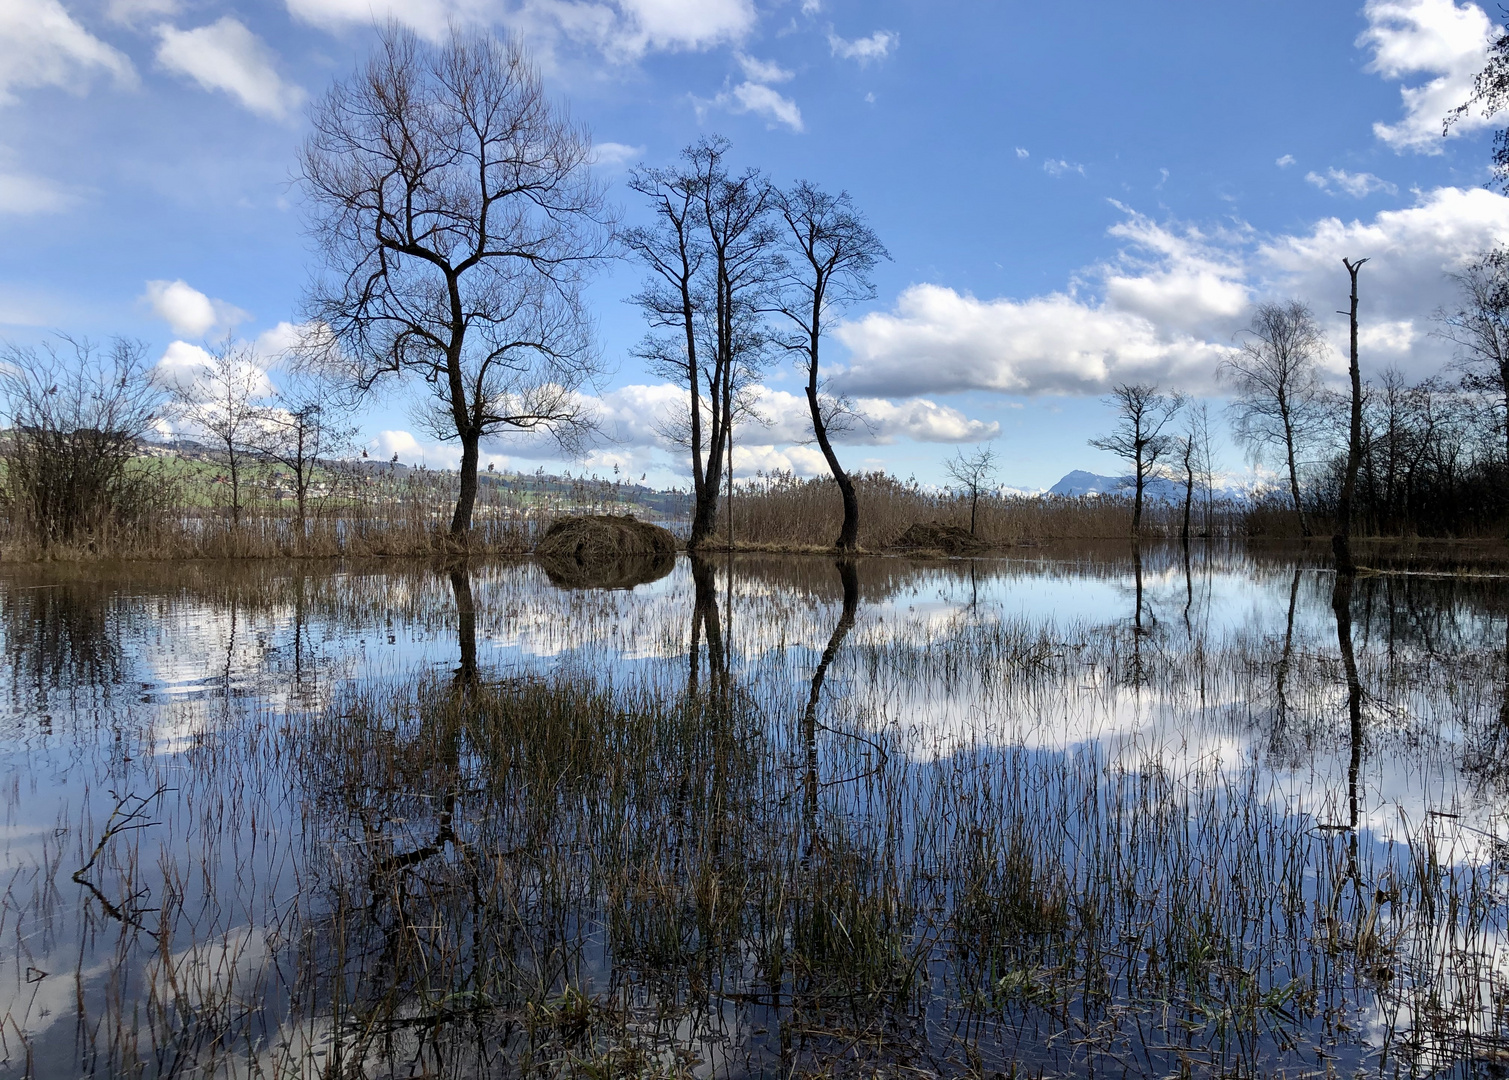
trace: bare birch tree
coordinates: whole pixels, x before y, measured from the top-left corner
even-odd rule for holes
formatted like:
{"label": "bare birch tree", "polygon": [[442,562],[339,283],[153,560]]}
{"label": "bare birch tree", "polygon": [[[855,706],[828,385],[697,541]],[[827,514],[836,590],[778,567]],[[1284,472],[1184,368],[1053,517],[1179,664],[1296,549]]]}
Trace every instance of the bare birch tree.
{"label": "bare birch tree", "polygon": [[1139,536],[1146,482],[1155,475],[1158,463],[1175,451],[1177,439],[1165,430],[1185,403],[1182,394],[1161,392],[1156,384],[1123,383],[1115,386],[1106,401],[1117,410],[1118,424],[1111,434],[1089,440],[1092,447],[1110,452],[1127,461],[1133,468],[1134,489],[1133,536]]}
{"label": "bare birch tree", "polygon": [[186,424],[189,431],[206,440],[225,469],[224,478],[229,487],[228,511],[233,528],[239,528],[246,503],[246,469],[259,458],[270,418],[267,402],[272,388],[250,345],[227,340],[209,352],[209,361],[193,370],[172,372],[160,377],[169,395],[169,415]]}
{"label": "bare birch tree", "polygon": [[776,197],[776,207],[786,226],[786,256],[775,308],[788,325],[787,332],[776,336],[781,346],[798,357],[798,367],[806,377],[805,390],[815,439],[841,493],[844,517],[835,546],[848,552],[857,548],[859,509],[854,485],[837,458],[830,435],[820,361],[820,343],[830,320],[853,303],[873,298],[876,292],[870,275],[878,262],[890,256],[845,192],[832,195],[803,180]]}
{"label": "bare birch tree", "polygon": [[581,289],[611,243],[612,220],[599,184],[591,174],[591,138],[550,101],[524,49],[513,38],[456,30],[437,46],[389,23],[374,53],[354,77],[335,84],[311,111],[312,131],[301,152],[301,176],[311,206],[311,228],[329,269],[309,294],[307,316],[324,330],[305,357],[340,373],[354,393],[363,396],[388,379],[418,379],[429,389],[427,425],[437,436],[461,442],[460,488],[449,532],[459,539],[471,528],[482,439],[504,432],[546,432],[570,447],[590,428],[591,419],[577,391],[600,373]]}
{"label": "bare birch tree", "polygon": [[1230,408],[1235,439],[1246,446],[1254,461],[1261,460],[1266,450],[1277,449],[1284,456],[1291,501],[1303,535],[1311,536],[1311,528],[1303,506],[1297,454],[1314,434],[1323,417],[1319,361],[1325,350],[1325,338],[1310,309],[1297,299],[1283,304],[1267,303],[1260,306],[1243,334],[1240,352],[1221,363],[1217,376],[1236,393]]}

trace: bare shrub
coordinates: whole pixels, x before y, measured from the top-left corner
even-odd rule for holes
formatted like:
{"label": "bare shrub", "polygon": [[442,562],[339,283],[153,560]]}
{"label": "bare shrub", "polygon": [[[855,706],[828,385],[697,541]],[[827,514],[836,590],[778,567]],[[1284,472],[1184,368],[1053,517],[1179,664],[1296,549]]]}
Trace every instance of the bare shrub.
{"label": "bare shrub", "polygon": [[146,526],[164,491],[163,477],[141,454],[141,444],[159,416],[161,397],[150,381],[143,343],[117,338],[105,350],[86,340],[61,337],[37,347],[11,345],[0,349],[0,398],[9,427],[4,444],[3,498],[12,526],[45,551],[59,545],[86,544],[96,548]]}

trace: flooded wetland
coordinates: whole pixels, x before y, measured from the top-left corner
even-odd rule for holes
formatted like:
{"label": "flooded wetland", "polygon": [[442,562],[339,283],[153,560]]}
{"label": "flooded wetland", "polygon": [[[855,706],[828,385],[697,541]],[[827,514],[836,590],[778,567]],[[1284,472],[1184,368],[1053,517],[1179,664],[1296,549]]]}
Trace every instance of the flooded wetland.
{"label": "flooded wetland", "polygon": [[534,561],[10,568],[0,579],[5,691],[0,729],[0,1077],[775,1076],[1498,1076],[1509,1067],[1509,578],[1363,573],[1345,596],[1321,553],[1112,545],[1018,550],[1012,558],[938,561],[807,556],[670,557],[584,582]]}

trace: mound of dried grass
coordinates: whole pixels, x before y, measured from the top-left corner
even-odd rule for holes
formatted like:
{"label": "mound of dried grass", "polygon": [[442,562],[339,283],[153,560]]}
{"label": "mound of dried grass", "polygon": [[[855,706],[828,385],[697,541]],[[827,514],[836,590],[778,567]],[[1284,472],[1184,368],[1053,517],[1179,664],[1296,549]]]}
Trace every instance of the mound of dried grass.
{"label": "mound of dried grass", "polygon": [[893,543],[892,547],[913,551],[938,551],[950,555],[968,555],[979,554],[989,550],[991,545],[960,526],[934,521],[925,523],[914,523]]}
{"label": "mound of dried grass", "polygon": [[537,555],[554,559],[568,558],[584,565],[620,560],[632,556],[647,556],[663,553],[674,553],[677,547],[674,535],[662,527],[638,520],[631,515],[585,515],[562,518],[555,521],[537,543],[535,550]]}

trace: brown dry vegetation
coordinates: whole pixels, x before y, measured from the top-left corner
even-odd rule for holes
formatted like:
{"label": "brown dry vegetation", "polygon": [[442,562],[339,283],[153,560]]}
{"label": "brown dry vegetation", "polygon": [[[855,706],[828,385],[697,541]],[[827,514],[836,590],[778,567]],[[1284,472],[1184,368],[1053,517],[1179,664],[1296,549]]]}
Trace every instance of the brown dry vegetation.
{"label": "brown dry vegetation", "polygon": [[[763,478],[738,490],[734,499],[733,518],[735,547],[783,550],[831,547],[843,515],[838,487],[829,480],[803,480],[787,475]],[[1131,536],[1132,500],[1120,497],[1009,496],[983,496],[979,503],[976,535],[991,547],[1004,547],[1050,539],[1119,539]],[[970,498],[945,491],[933,491],[879,472],[854,477],[861,512],[859,542],[862,550],[879,551],[893,547],[911,525],[934,523],[969,529]],[[1216,503],[1207,523],[1203,507],[1197,507],[1192,528],[1197,535],[1234,536],[1246,534],[1242,513],[1227,503]],[[1150,503],[1144,510],[1143,530],[1150,536],[1177,536],[1183,508]],[[725,544],[728,524],[724,506],[716,537]]]}

